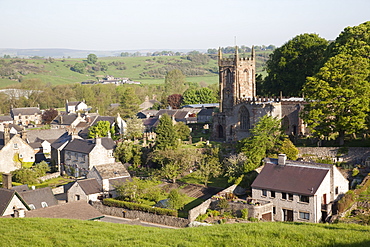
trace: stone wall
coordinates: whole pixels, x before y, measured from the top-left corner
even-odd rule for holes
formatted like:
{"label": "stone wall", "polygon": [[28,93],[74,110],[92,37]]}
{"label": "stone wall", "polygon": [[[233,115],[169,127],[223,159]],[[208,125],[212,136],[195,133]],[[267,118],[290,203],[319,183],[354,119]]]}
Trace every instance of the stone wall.
{"label": "stone wall", "polygon": [[50,179],[59,177],[60,175],[60,173],[59,172],[55,172],[55,173],[48,174],[42,177],[38,178],[39,180],[43,182]]}
{"label": "stone wall", "polygon": [[163,215],[158,215],[141,211],[132,210],[124,209],[126,208],[111,207],[103,205],[101,202],[92,202],[92,206],[94,206],[97,210],[103,214],[132,219],[138,219],[142,221],[171,226],[176,227],[185,227],[191,222],[187,219],[181,218]]}
{"label": "stone wall", "polygon": [[209,199],[204,202],[196,207],[192,209],[188,212],[188,220],[191,222],[195,221],[195,220],[199,215],[204,214],[205,214],[211,203],[211,199]]}
{"label": "stone wall", "polygon": [[299,157],[305,159],[310,159],[310,157],[314,159],[317,158],[331,158],[335,161],[341,161],[345,162],[349,164],[365,164],[366,159],[370,156],[370,147],[349,147],[347,152],[343,154],[339,153],[340,149],[339,147],[298,147],[299,153]]}

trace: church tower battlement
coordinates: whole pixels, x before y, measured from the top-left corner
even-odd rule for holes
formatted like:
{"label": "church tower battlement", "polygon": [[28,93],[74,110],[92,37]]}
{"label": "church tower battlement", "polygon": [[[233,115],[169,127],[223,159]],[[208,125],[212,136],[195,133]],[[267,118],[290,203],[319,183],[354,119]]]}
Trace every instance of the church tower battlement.
{"label": "church tower battlement", "polygon": [[255,70],[255,60],[256,60],[254,48],[252,46],[251,57],[246,58],[244,57],[239,57],[238,51],[238,47],[236,45],[235,49],[235,53],[233,58],[223,58],[222,53],[220,48],[218,55],[219,75],[219,79],[220,101],[220,112],[227,112],[231,110],[239,101],[247,99],[256,97]]}

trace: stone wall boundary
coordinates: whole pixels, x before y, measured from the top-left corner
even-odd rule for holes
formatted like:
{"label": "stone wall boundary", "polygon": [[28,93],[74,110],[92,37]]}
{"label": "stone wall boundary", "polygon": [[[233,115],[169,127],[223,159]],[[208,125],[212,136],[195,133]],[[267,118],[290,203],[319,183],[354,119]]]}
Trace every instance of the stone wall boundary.
{"label": "stone wall boundary", "polygon": [[196,207],[192,208],[194,209],[189,210],[188,215],[188,220],[191,222],[195,221],[198,216],[206,213],[210,205],[212,200],[210,199],[208,199],[201,204]]}
{"label": "stone wall boundary", "polygon": [[182,228],[187,226],[191,222],[187,219],[170,216],[162,215],[158,215],[141,211],[131,210],[123,208],[113,207],[103,205],[99,200],[95,202],[91,202],[91,205],[97,209],[97,210],[103,214],[108,215],[124,218],[132,219],[136,219],[147,222],[159,224],[176,227]]}
{"label": "stone wall boundary", "polygon": [[60,176],[60,172],[54,172],[56,173],[51,173],[46,175],[42,177],[39,177],[38,180],[41,180],[39,181],[43,182],[50,179],[59,177]]}

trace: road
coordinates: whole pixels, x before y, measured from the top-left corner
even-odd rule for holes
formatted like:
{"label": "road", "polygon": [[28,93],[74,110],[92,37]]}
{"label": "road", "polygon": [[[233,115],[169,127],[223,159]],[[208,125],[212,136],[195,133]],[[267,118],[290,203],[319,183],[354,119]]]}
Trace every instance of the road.
{"label": "road", "polygon": [[107,215],[105,215],[105,217],[99,220],[103,222],[116,223],[122,224],[137,225],[149,227],[170,228],[171,229],[179,229],[176,227],[169,226],[158,224],[141,221],[137,219],[130,219],[118,217]]}

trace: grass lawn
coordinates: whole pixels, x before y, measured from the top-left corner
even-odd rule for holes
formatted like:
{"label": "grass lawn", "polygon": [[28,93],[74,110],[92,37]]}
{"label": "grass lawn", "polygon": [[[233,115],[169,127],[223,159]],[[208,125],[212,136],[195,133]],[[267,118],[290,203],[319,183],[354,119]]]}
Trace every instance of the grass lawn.
{"label": "grass lawn", "polygon": [[[36,184],[33,185],[37,188],[51,187],[54,188],[58,186],[65,185],[63,184],[68,184],[70,182],[74,181],[73,179],[62,177],[58,177],[46,181],[42,183]],[[30,185],[28,186],[33,186],[31,185]]]}
{"label": "grass lawn", "polygon": [[0,224],[1,246],[17,247],[28,246],[151,246],[233,246],[370,246],[370,227],[351,224],[335,224],[331,225],[325,224],[287,223],[282,222],[225,224],[204,227],[177,229],[167,229],[120,224],[100,222],[60,219],[32,218],[0,218]]}
{"label": "grass lawn", "polygon": [[[180,179],[178,179],[178,181],[191,184],[199,184],[204,185],[204,184],[201,180],[198,175],[198,171],[194,171],[196,172],[191,173]],[[225,188],[229,186],[228,181],[229,180],[225,177],[216,177],[218,178],[213,178],[209,181],[207,186],[212,187],[214,187]]]}

